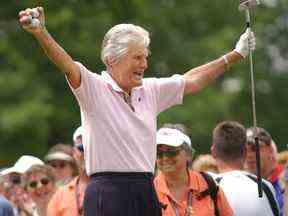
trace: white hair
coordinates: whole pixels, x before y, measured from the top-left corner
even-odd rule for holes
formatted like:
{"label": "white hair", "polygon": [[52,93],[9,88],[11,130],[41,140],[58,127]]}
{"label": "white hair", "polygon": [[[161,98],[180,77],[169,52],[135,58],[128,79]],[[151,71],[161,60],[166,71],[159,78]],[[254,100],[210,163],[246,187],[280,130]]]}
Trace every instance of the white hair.
{"label": "white hair", "polygon": [[150,41],[149,33],[143,28],[139,26],[132,24],[118,24],[111,28],[105,35],[102,44],[101,58],[103,62],[107,67],[108,65],[108,60],[113,63],[118,61],[123,55],[127,53],[128,49],[128,48],[131,43],[142,44],[147,48],[149,47]]}

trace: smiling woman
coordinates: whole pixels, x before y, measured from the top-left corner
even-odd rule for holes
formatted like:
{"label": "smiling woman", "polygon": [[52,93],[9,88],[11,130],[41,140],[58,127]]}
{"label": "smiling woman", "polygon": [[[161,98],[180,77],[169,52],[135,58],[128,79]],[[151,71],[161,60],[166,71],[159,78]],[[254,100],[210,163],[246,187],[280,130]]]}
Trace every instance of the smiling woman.
{"label": "smiling woman", "polygon": [[56,190],[55,179],[52,168],[46,165],[33,165],[25,174],[25,187],[28,194],[36,204],[35,208],[29,209],[26,210],[31,213],[33,213],[31,215],[35,216],[37,215],[42,216],[46,216],[47,214],[47,207],[50,200],[50,199]]}
{"label": "smiling woman", "polygon": [[[174,215],[178,216],[183,215],[195,215],[193,216],[201,215],[210,216],[215,215],[228,216],[232,215],[232,211],[221,188],[217,194],[217,206],[213,205],[212,196],[208,196],[208,199],[201,199],[206,196],[202,197],[203,191],[207,190],[207,185],[206,180],[202,177],[200,173],[190,170],[187,165],[190,158],[186,151],[188,148],[192,149],[191,140],[187,135],[176,129],[164,127],[158,130],[156,138],[157,146],[157,166],[161,172],[159,174],[155,179],[154,183],[159,200],[163,205],[162,212],[163,216],[169,216]],[[210,195],[207,192],[206,195]]]}
{"label": "smiling woman", "polygon": [[118,81],[118,85],[127,93],[129,94],[132,90],[132,88],[143,85],[142,84],[142,80],[144,75],[144,71],[147,69],[148,65],[147,61],[148,53],[148,49],[142,44],[130,44],[128,47],[127,52],[119,61],[113,64],[108,64],[107,70],[109,71],[113,79]]}
{"label": "smiling woman", "polygon": [[[187,164],[189,158],[185,150],[184,145],[187,145],[191,149],[192,149],[191,145],[191,141],[189,137],[180,131],[176,129],[170,128],[161,128],[157,133],[156,139],[157,145],[157,166],[162,173],[166,175],[172,174],[176,172],[178,175],[180,170],[186,172]],[[181,175],[184,177],[187,175]]]}

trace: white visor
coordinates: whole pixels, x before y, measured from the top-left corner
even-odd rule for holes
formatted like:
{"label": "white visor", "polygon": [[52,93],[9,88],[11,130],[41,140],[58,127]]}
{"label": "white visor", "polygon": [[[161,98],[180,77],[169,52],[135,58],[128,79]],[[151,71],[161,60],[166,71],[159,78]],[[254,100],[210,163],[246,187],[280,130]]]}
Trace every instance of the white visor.
{"label": "white visor", "polygon": [[191,141],[189,137],[180,131],[176,129],[168,128],[162,128],[158,130],[156,136],[156,144],[159,145],[161,144],[173,147],[178,147],[185,143],[192,147]]}

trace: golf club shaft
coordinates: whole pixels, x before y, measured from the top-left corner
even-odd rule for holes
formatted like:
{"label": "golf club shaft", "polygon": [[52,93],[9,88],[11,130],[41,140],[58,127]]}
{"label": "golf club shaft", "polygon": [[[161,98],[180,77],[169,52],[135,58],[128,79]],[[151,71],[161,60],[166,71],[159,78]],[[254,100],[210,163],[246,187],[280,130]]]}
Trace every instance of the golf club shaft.
{"label": "golf club shaft", "polygon": [[[250,72],[251,92],[252,108],[253,126],[257,131],[257,123],[256,108],[255,89],[254,70],[253,59],[253,55],[252,51],[249,46],[249,52]],[[260,159],[260,153],[259,140],[257,136],[255,138],[256,152],[255,150],[256,162],[256,170],[258,185],[258,193],[259,197],[263,197],[262,186],[261,166]],[[250,13],[248,8],[246,11],[245,9],[246,19],[246,24],[250,35],[251,28]]]}

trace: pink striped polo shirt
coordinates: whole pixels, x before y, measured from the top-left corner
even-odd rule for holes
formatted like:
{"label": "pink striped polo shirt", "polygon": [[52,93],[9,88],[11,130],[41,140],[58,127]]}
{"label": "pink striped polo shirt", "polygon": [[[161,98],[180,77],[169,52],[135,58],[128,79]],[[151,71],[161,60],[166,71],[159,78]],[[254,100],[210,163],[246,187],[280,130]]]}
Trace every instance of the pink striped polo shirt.
{"label": "pink striped polo shirt", "polygon": [[180,75],[174,75],[168,78],[144,78],[142,86],[133,88],[131,94],[131,100],[134,111],[131,108],[125,101],[123,95],[123,91],[106,71],[102,72],[101,76],[90,71],[80,63],[76,63],[79,65],[81,73],[81,82],[80,87],[74,89],[70,86],[79,104],[81,112],[81,120],[85,133],[83,139],[86,168],[88,176],[100,172],[154,172],[154,168],[156,157],[156,146],[157,114],[174,105],[182,103],[185,84],[184,78]]}

